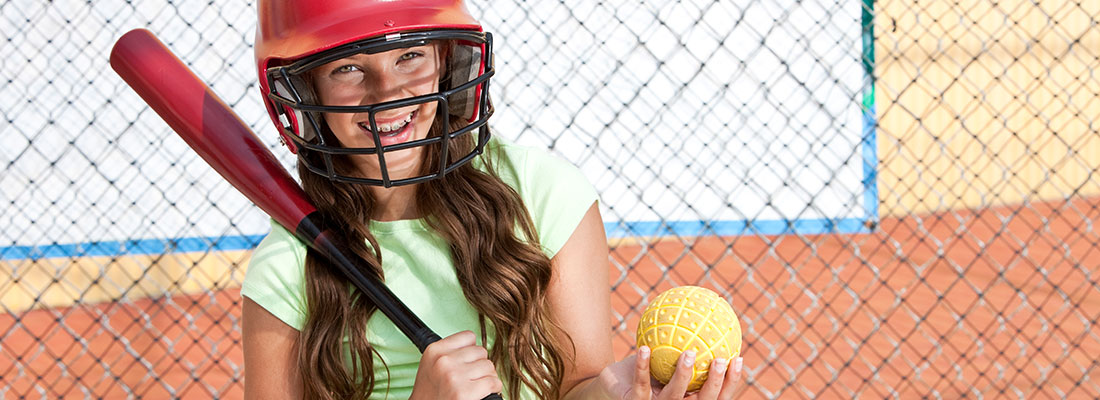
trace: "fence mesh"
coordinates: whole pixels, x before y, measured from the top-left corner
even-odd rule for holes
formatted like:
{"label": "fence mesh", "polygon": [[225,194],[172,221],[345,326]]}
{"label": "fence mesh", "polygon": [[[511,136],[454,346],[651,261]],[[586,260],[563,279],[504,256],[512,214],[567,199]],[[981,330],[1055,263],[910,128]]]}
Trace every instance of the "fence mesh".
{"label": "fence mesh", "polygon": [[[560,2],[473,1],[468,7],[497,38],[494,130],[511,140],[548,149],[578,165],[599,189],[611,250],[616,355],[628,353],[641,309],[660,289],[689,284],[712,288],[727,297],[742,318],[746,371],[740,395],[746,398],[886,397],[1099,398],[1100,238],[1095,224],[1100,218],[1100,76],[1100,3],[1038,0],[882,1],[707,0]],[[268,220],[194,155],[106,65],[110,46],[122,33],[140,26],[154,31],[262,137],[289,168],[293,157],[280,146],[259,100],[252,51],[255,3],[227,1],[10,1],[0,4],[0,112],[0,164],[0,398],[242,398],[239,287],[250,251],[267,232]]]}

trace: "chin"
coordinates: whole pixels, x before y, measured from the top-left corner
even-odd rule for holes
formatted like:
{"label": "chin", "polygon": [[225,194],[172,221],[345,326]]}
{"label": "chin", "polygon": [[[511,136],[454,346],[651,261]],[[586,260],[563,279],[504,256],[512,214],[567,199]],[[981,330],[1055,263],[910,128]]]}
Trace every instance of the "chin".
{"label": "chin", "polygon": [[[420,168],[423,151],[420,147],[409,149],[386,153],[385,158],[390,180],[396,180],[403,179],[419,175]],[[359,164],[361,173],[365,178],[372,179],[381,179],[381,169],[379,164],[377,155],[357,155],[361,158]]]}

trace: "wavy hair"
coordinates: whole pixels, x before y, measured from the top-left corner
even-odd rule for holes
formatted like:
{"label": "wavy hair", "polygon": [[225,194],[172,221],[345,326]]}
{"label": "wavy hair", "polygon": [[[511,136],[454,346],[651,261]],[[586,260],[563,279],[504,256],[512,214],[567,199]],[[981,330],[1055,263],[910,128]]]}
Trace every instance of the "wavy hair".
{"label": "wavy hair", "polygon": [[[466,299],[478,313],[482,343],[488,344],[489,356],[506,386],[506,398],[519,398],[521,384],[531,388],[540,399],[559,399],[566,362],[576,356],[570,339],[550,315],[547,295],[552,272],[549,258],[541,251],[532,219],[517,192],[502,181],[493,168],[493,150],[479,156],[485,168],[479,169],[469,162],[439,179],[417,184],[415,203],[428,226],[448,243],[458,281]],[[376,367],[374,357],[377,353],[366,338],[367,322],[377,308],[367,299],[350,290],[343,275],[322,256],[309,249],[305,263],[307,313],[297,349],[305,399],[365,399],[380,384],[373,378]],[[381,252],[368,226],[376,206],[368,186],[333,181],[308,171],[299,160],[299,172],[304,189],[325,220],[342,222],[329,225],[337,231],[341,246],[366,261],[364,273],[383,278]],[[458,158],[474,149],[473,133],[450,141],[449,157]],[[433,145],[422,153],[421,171],[438,169],[439,148]],[[333,160],[338,172],[346,175],[354,170],[350,159],[343,157]],[[442,134],[438,116],[429,133],[432,138]],[[461,118],[451,117],[452,130],[466,124]],[[495,343],[487,343],[487,329],[495,330]],[[331,131],[323,127],[322,133],[335,144]]]}

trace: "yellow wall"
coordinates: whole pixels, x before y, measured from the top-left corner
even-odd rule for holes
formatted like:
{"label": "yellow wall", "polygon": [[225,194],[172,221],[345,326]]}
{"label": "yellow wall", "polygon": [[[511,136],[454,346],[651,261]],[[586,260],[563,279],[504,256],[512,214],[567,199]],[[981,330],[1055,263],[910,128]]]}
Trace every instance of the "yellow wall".
{"label": "yellow wall", "polygon": [[1071,2],[1058,0],[1040,0],[1038,5],[1026,0],[966,0],[876,1],[876,97],[880,127],[877,133],[880,164],[879,185],[882,216],[938,210],[981,207],[1027,201],[1062,199],[1073,196],[1093,196],[1100,193],[1100,176],[1095,175],[1100,164],[1100,58],[1100,1]]}
{"label": "yellow wall", "polygon": [[75,304],[87,304],[122,299],[136,299],[182,293],[187,294],[215,290],[237,288],[243,279],[250,251],[226,251],[211,253],[180,253],[152,256],[145,255],[112,257],[52,258],[36,260],[0,260],[0,305],[8,311],[17,312],[34,308],[69,306]]}

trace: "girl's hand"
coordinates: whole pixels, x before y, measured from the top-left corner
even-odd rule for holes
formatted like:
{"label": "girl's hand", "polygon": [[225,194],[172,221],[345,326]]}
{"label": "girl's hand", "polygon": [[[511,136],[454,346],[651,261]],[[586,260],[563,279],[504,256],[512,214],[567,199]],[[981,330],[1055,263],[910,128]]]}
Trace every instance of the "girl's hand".
{"label": "girl's hand", "polygon": [[461,331],[429,345],[424,351],[419,365],[413,390],[410,399],[440,400],[479,400],[493,393],[499,393],[503,387],[493,364],[488,358],[488,350],[476,344],[476,335],[470,331]]}
{"label": "girl's hand", "polygon": [[661,387],[650,375],[650,353],[647,347],[643,346],[638,349],[637,353],[609,366],[601,372],[600,381],[605,391],[611,398],[625,400],[659,400],[688,399],[695,400],[732,399],[741,376],[742,362],[740,356],[731,363],[727,360],[715,359],[711,364],[708,378],[698,392],[685,393],[691,378],[695,355],[691,352],[684,352],[679,359],[676,370],[667,385]]}

